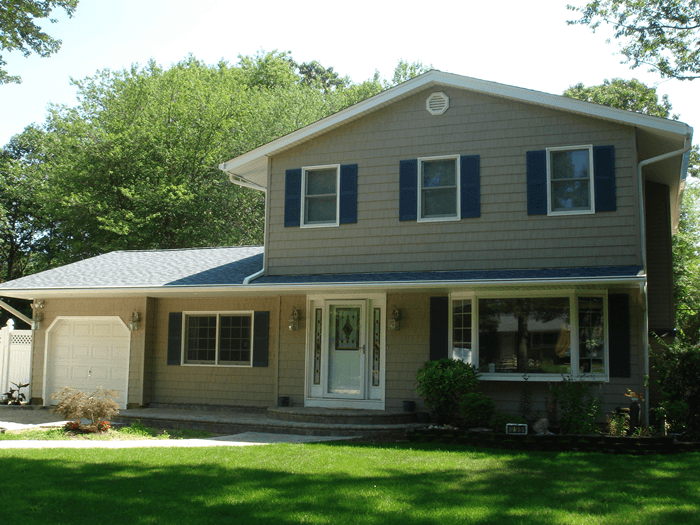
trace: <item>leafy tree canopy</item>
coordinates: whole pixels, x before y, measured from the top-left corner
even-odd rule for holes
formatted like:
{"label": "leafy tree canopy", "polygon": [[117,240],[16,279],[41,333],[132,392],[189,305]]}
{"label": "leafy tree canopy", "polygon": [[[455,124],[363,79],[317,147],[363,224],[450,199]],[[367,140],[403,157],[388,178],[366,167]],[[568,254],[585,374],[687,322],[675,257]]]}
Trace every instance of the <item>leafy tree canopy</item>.
{"label": "leafy tree canopy", "polygon": [[614,30],[614,38],[620,41],[620,51],[626,58],[625,63],[630,63],[632,68],[646,65],[658,71],[662,76],[684,80],[692,80],[700,77],[700,0],[593,0],[580,7],[568,5],[568,9],[579,14],[580,18],[566,23],[590,26],[593,32],[603,24],[611,25]]}
{"label": "leafy tree canopy", "polygon": [[660,101],[655,87],[649,87],[636,79],[627,80],[617,78],[610,80],[605,79],[602,85],[585,87],[582,82],[570,87],[564,92],[564,96],[620,109],[628,110],[655,116],[677,120],[678,115],[671,115],[672,108],[667,95],[663,95]]}
{"label": "leafy tree canopy", "polygon": [[[46,57],[58,51],[61,45],[61,41],[50,36],[35,24],[36,20],[48,18],[55,8],[63,8],[69,17],[73,15],[79,0],[0,0],[0,51],[20,51],[25,57],[34,52],[42,57]],[[11,75],[3,68],[7,63],[0,54],[0,84],[9,83],[21,83],[21,77]],[[50,22],[55,23],[56,19],[49,18]]]}

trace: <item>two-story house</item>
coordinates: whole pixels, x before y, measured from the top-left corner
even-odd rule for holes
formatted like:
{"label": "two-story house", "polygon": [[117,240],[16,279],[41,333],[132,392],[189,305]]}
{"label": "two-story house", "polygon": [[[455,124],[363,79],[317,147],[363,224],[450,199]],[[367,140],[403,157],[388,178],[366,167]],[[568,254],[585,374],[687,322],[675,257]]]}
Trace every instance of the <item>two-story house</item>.
{"label": "two-story house", "polygon": [[649,367],[650,332],[673,329],[671,235],[677,224],[693,129],[686,124],[466,77],[432,71],[220,165],[231,181],[266,193],[265,246],[111,253],[0,285],[0,295],[33,299],[41,320],[35,331],[31,399],[42,404],[61,386],[116,388],[122,405],[137,406],[155,402],[269,407],[285,396],[295,406],[395,410],[406,400],[417,400],[415,373],[426,360],[451,357],[475,364],[485,389],[503,409],[515,412],[524,380],[535,391],[535,409],[541,410],[549,384],[565,377],[594,383],[608,410],[623,403],[627,388],[640,392]]}

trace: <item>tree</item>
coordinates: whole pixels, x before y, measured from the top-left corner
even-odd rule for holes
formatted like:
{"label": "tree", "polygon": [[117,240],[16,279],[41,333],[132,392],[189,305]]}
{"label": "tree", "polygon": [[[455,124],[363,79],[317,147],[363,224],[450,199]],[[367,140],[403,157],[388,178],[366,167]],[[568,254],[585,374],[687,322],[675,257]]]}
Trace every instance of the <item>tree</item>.
{"label": "tree", "polygon": [[389,87],[394,86],[420,75],[433,69],[433,65],[425,66],[422,62],[418,61],[411,63],[401,58],[395,68],[391,83],[386,86]]}
{"label": "tree", "polygon": [[145,67],[116,72],[106,70],[94,76],[74,83],[78,87],[79,105],[73,108],[59,106],[52,109],[47,126],[46,146],[48,157],[43,169],[47,174],[52,199],[45,204],[54,225],[51,242],[52,264],[62,264],[108,251],[130,249],[154,249],[255,244],[262,242],[263,197],[257,192],[232,185],[218,169],[218,163],[243,152],[248,145],[247,124],[256,117],[242,70],[223,64],[209,67],[190,56],[167,71],[152,62]]}
{"label": "tree", "polygon": [[570,25],[587,25],[594,31],[604,23],[613,26],[615,39],[620,40],[620,51],[626,58],[625,63],[630,63],[633,69],[646,64],[656,70],[664,77],[675,78],[681,80],[692,80],[700,77],[700,0],[593,0],[580,7],[568,5],[567,8],[580,14],[580,19],[568,21]]}
{"label": "tree", "polygon": [[0,151],[0,282],[14,279],[44,268],[48,236],[46,234],[49,226],[43,215],[43,201],[45,181],[41,172],[43,132],[37,128],[29,126],[23,133],[13,137],[12,141]]}
{"label": "tree", "polygon": [[[676,310],[676,325],[684,335],[684,341],[691,345],[700,345],[700,186],[694,185],[686,188],[684,192],[678,231],[673,239],[674,302]],[[696,145],[691,152],[690,166],[695,175],[700,175],[700,156]]]}
{"label": "tree", "polygon": [[610,80],[605,79],[602,85],[587,87],[580,83],[570,87],[564,92],[564,96],[620,109],[628,110],[655,116],[677,120],[678,115],[671,115],[672,107],[666,94],[662,96],[660,101],[655,87],[649,87],[636,79],[627,80],[617,78]]}
{"label": "tree", "polygon": [[[20,51],[26,58],[33,52],[42,57],[47,57],[59,50],[62,42],[51,37],[35,24],[35,20],[48,18],[54,8],[63,8],[69,17],[73,16],[79,0],[0,0],[0,51]],[[9,75],[4,67],[7,63],[0,54],[0,84],[9,83],[21,83],[21,77]],[[54,23],[58,20],[50,18],[50,23]]]}

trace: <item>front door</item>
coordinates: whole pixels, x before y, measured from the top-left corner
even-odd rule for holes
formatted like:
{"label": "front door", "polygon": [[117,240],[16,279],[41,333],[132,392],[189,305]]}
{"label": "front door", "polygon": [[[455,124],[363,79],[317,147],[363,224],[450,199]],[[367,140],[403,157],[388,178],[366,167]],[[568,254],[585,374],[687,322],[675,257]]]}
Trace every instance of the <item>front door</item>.
{"label": "front door", "polygon": [[364,399],[366,368],[366,336],[365,301],[349,301],[328,304],[328,311],[329,329],[327,333],[327,363],[326,398]]}
{"label": "front door", "polygon": [[307,343],[306,406],[342,407],[347,408],[384,408],[384,296],[365,298],[309,298]]}

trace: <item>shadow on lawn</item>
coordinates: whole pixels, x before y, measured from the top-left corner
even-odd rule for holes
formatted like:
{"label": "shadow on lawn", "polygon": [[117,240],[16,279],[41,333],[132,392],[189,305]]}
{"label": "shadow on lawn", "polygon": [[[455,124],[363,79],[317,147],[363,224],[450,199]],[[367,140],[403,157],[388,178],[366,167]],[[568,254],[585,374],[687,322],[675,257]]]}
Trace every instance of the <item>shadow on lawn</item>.
{"label": "shadow on lawn", "polygon": [[519,523],[694,523],[700,512],[698,471],[700,454],[644,457],[476,450],[434,445],[350,445],[342,443],[232,449],[136,449],[95,453],[91,451],[45,451],[43,459],[16,457],[0,458],[0,469],[5,480],[0,496],[2,520],[32,523],[266,523],[357,523],[396,524],[461,522],[494,523],[515,521]]}

